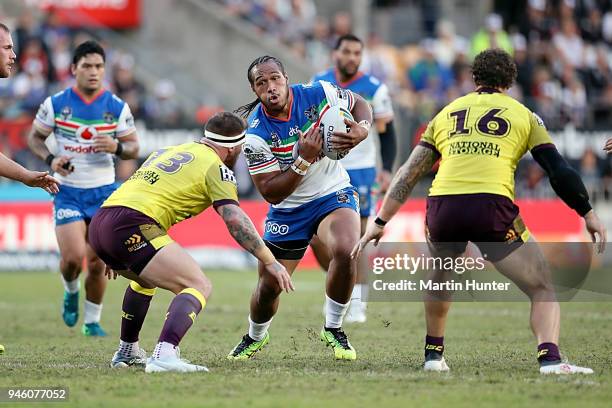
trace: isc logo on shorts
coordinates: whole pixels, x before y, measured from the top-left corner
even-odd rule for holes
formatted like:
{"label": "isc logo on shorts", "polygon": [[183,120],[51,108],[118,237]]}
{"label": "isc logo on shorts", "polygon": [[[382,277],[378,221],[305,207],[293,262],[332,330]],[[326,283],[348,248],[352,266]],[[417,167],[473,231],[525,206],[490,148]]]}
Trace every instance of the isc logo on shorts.
{"label": "isc logo on shorts", "polygon": [[287,225],[281,225],[277,223],[273,222],[267,222],[265,225],[265,231],[271,234],[275,234],[286,235],[289,231],[289,226]]}
{"label": "isc logo on shorts", "polygon": [[76,217],[80,217],[82,214],[77,210],[70,209],[68,208],[65,209],[61,208],[63,209],[58,209],[56,212],[56,217],[58,220]]}
{"label": "isc logo on shorts", "polygon": [[134,252],[146,246],[147,246],[147,242],[142,240],[141,236],[137,234],[132,234],[129,239],[124,242],[128,250],[128,252]]}

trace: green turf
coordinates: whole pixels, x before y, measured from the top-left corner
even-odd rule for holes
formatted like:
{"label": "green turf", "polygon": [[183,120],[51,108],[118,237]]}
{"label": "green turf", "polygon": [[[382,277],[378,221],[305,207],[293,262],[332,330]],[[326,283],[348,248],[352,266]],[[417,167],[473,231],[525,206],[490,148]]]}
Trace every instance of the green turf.
{"label": "green turf", "polygon": [[[452,372],[447,375],[421,372],[424,329],[422,304],[416,303],[370,303],[367,324],[345,328],[359,356],[357,362],[334,362],[331,350],[324,347],[317,335],[322,323],[323,277],[320,273],[302,272],[295,275],[296,293],[283,296],[280,311],[272,326],[270,344],[252,362],[229,362],[224,357],[246,331],[248,299],[255,282],[255,272],[210,272],[214,287],[213,297],[182,344],[183,357],[210,367],[211,373],[146,375],[141,371],[113,371],[107,366],[118,342],[122,295],[128,281],[119,279],[110,283],[102,321],[110,336],[105,339],[85,339],[78,330],[65,328],[59,313],[62,290],[57,274],[18,273],[0,274],[0,341],[7,349],[0,359],[0,387],[15,386],[23,387],[68,386],[70,394],[69,406],[164,407],[210,406],[221,407],[285,407],[404,406],[433,407],[516,406],[609,407],[612,397],[611,350],[612,316],[611,303],[575,303],[562,305],[562,350],[573,362],[590,365],[597,373],[591,376],[545,377],[538,375],[535,360],[535,343],[528,326],[528,305],[524,303],[458,303],[452,307],[446,339],[446,356]],[[150,352],[156,342],[170,295],[162,292],[154,298],[141,338],[141,344]]]}

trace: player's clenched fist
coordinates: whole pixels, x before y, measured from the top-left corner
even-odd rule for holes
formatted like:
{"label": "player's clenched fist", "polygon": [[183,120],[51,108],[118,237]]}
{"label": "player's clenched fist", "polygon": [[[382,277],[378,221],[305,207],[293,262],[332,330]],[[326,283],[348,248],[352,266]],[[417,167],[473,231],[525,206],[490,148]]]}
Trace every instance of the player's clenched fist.
{"label": "player's clenched fist", "polygon": [[117,150],[118,146],[118,142],[110,136],[102,135],[98,135],[93,138],[94,142],[93,146],[95,152],[103,152],[110,153],[114,154]]}
{"label": "player's clenched fist", "polygon": [[62,176],[67,176],[74,171],[74,167],[71,163],[72,157],[63,155],[54,158],[51,162],[50,166],[52,170],[56,172]]}
{"label": "player's clenched fist", "polygon": [[369,123],[358,124],[358,123],[345,117],[344,122],[350,130],[347,132],[337,131],[333,132],[332,140],[332,146],[334,149],[341,150],[351,149],[368,137]]}

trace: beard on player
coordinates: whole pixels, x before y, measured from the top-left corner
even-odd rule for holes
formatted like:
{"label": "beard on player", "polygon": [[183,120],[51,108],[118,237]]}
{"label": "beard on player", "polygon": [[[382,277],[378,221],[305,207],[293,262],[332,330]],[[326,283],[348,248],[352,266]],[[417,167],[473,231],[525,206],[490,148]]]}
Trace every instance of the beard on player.
{"label": "beard on player", "polygon": [[346,61],[338,60],[336,65],[337,69],[344,78],[350,78],[357,74],[360,65],[358,61],[357,62],[352,60]]}

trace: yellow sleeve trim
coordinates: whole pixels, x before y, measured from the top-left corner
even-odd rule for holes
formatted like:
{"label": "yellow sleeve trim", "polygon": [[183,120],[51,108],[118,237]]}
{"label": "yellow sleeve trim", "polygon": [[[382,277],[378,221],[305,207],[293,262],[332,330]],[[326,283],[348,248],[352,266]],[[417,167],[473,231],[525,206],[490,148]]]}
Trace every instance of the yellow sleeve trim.
{"label": "yellow sleeve trim", "polygon": [[150,241],[151,245],[157,250],[158,250],[169,244],[173,242],[172,238],[168,235],[167,234],[165,235],[159,236],[151,240]]}
{"label": "yellow sleeve trim", "polygon": [[201,292],[194,288],[187,288],[178,293],[180,294],[184,293],[189,294],[195,297],[201,304],[202,310],[203,310],[206,304],[206,300],[202,294],[201,293]]}
{"label": "yellow sleeve trim", "polygon": [[156,288],[144,288],[134,281],[131,281],[130,284],[131,289],[138,293],[148,296],[153,296],[156,292]]}

